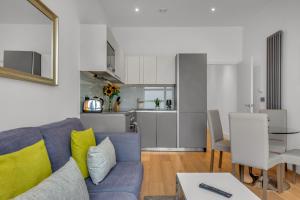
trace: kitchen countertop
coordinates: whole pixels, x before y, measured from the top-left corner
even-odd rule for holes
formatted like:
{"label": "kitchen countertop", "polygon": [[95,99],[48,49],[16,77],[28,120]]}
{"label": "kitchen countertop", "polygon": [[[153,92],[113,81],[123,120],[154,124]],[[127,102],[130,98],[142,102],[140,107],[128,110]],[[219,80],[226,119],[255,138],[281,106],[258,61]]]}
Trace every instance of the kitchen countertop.
{"label": "kitchen countertop", "polygon": [[90,114],[94,115],[92,114],[98,115],[96,114],[101,115],[125,115],[131,112],[131,110],[129,111],[114,112],[102,111],[104,112],[82,112],[81,115],[86,115],[84,114],[92,115]]}
{"label": "kitchen countertop", "polygon": [[159,112],[172,113],[176,113],[177,111],[178,110],[170,109],[172,110],[164,109],[131,109],[127,110],[118,112],[112,112],[104,111],[100,113],[95,112],[89,113],[80,113],[83,114],[107,114],[105,115],[114,114],[118,114],[125,115],[132,112]]}
{"label": "kitchen countertop", "polygon": [[171,109],[170,110],[166,109],[136,109],[135,112],[167,112],[165,113],[171,112],[169,113],[177,112],[177,110]]}

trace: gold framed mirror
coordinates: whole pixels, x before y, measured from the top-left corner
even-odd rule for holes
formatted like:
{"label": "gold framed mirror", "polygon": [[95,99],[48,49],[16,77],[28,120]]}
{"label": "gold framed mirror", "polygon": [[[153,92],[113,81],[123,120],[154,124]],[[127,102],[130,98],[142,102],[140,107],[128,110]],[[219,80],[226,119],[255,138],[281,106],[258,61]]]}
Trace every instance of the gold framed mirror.
{"label": "gold framed mirror", "polygon": [[29,81],[49,85],[58,85],[58,16],[53,12],[40,0],[1,0],[0,3],[0,60],[0,76],[13,79]]}

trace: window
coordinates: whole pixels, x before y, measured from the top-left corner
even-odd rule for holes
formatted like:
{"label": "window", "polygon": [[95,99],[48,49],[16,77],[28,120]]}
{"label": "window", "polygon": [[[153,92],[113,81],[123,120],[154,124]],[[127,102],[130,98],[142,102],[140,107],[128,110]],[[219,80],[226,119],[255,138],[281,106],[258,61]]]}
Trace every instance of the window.
{"label": "window", "polygon": [[155,108],[155,105],[154,100],[157,98],[161,99],[160,108],[165,108],[165,103],[167,99],[172,99],[170,100],[174,101],[174,87],[144,87],[144,108],[147,109],[151,109]]}

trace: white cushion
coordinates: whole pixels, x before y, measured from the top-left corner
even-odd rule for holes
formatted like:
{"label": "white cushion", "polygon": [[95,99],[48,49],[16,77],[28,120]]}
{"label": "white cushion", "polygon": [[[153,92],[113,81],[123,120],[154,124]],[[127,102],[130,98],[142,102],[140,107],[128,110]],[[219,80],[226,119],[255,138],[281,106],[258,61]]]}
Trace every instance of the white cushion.
{"label": "white cushion", "polygon": [[269,140],[269,148],[270,152],[280,154],[285,152],[286,150],[286,146],[284,142],[283,141],[273,140]]}
{"label": "white cushion", "polygon": [[283,154],[282,155],[285,163],[297,165],[300,165],[300,149],[292,149],[294,150],[290,150]]}
{"label": "white cushion", "polygon": [[279,164],[283,163],[283,159],[282,155],[277,154],[273,153],[270,152],[269,155],[268,165],[268,169],[269,169]]}
{"label": "white cushion", "polygon": [[49,177],[33,188],[26,192],[16,197],[15,200],[48,200],[52,199],[59,200],[65,200],[69,199],[76,200],[88,200],[89,196],[87,188],[85,182],[79,169],[73,158],[69,158],[71,159],[61,168],[54,173]]}
{"label": "white cushion", "polygon": [[88,152],[87,160],[88,170],[91,178],[94,184],[96,184],[96,185],[104,179],[109,172],[116,164],[116,160],[115,151],[114,147],[109,138],[110,137],[106,137],[100,144],[95,147],[90,147],[89,151]]}

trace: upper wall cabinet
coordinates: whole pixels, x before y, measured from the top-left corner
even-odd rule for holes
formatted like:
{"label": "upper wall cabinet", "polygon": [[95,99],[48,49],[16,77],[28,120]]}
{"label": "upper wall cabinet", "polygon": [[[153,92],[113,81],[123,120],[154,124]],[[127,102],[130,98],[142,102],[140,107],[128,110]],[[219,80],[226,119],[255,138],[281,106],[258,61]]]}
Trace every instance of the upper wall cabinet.
{"label": "upper wall cabinet", "polygon": [[126,83],[129,84],[175,84],[175,56],[126,56]]}
{"label": "upper wall cabinet", "polygon": [[126,59],[126,83],[129,84],[140,84],[140,57],[138,56],[127,56]]}
{"label": "upper wall cabinet", "polygon": [[143,59],[143,84],[156,84],[157,82],[157,60],[156,56],[144,56]]}
{"label": "upper wall cabinet", "polygon": [[107,68],[107,26],[105,25],[81,25],[80,40],[80,69],[83,71],[95,71],[106,70]]}
{"label": "upper wall cabinet", "polygon": [[126,80],[125,63],[125,58],[124,51],[122,49],[118,48],[116,52],[116,62],[115,71],[115,75],[121,79],[123,83],[124,81],[124,84]]}
{"label": "upper wall cabinet", "polygon": [[164,84],[175,84],[175,63],[175,58],[172,56],[158,56],[157,59],[157,83]]}
{"label": "upper wall cabinet", "polygon": [[80,71],[90,71],[99,74],[105,73],[105,74],[125,82],[125,59],[123,50],[121,49],[107,25],[95,24],[81,24],[80,45]]}

